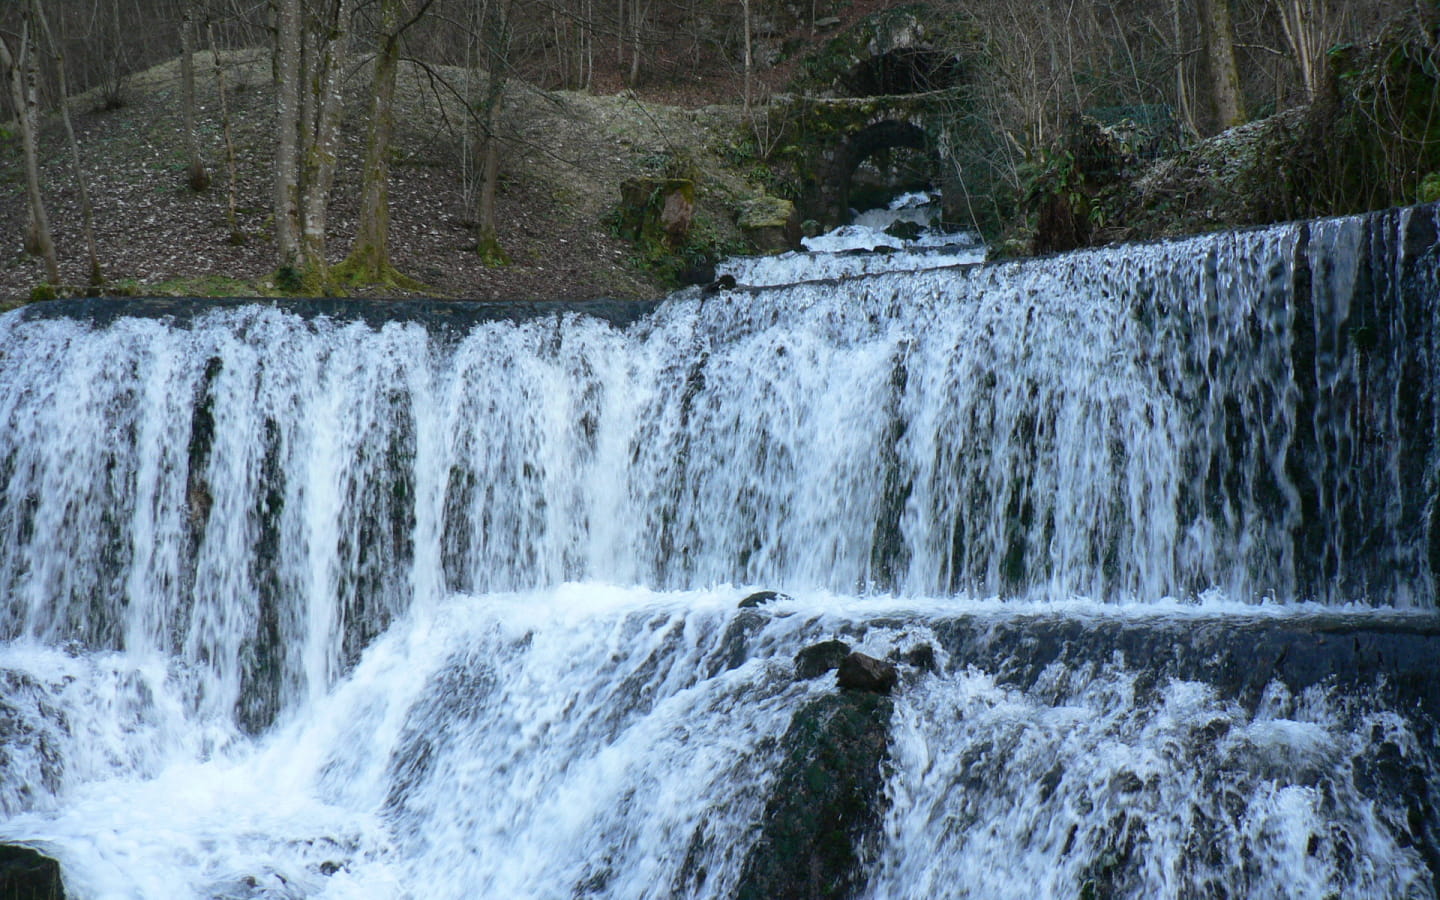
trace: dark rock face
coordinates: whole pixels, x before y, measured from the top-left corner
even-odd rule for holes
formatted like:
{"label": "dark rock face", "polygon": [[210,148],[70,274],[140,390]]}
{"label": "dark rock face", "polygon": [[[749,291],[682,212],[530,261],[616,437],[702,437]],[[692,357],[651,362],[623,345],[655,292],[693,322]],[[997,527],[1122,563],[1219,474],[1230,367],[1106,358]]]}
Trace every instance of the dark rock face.
{"label": "dark rock face", "polygon": [[837,669],[850,652],[849,644],[839,640],[829,640],[802,649],[795,657],[796,677],[801,680],[810,680],[821,676],[830,671]]}
{"label": "dark rock face", "polygon": [[837,680],[840,687],[850,690],[887,694],[893,689],[898,680],[898,672],[894,665],[856,651],[848,654],[839,664]]}
{"label": "dark rock face", "polygon": [[7,900],[64,900],[65,894],[58,862],[28,847],[0,844],[0,898]]}
{"label": "dark rock face", "polygon": [[746,609],[759,607],[776,600],[789,600],[789,596],[773,590],[766,590],[753,593],[744,598],[739,604],[739,608]]}
{"label": "dark rock face", "polygon": [[734,897],[738,900],[841,898],[856,896],[864,888],[866,876],[863,865],[876,845],[885,807],[883,789],[889,719],[893,709],[890,699],[873,693],[842,692],[824,695],[799,709],[782,741],[788,752],[763,815],[760,838],[747,856]]}

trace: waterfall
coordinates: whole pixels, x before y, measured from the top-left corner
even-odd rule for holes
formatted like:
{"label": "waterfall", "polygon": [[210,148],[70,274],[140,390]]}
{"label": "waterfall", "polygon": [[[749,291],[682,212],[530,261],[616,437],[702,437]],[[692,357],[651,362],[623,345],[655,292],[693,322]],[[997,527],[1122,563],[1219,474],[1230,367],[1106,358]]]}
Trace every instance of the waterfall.
{"label": "waterfall", "polygon": [[[888,717],[883,785],[848,893],[863,896],[1435,896],[1440,890],[1440,699],[1424,678],[1439,653],[1435,318],[1440,297],[1436,208],[1420,208],[1026,261],[890,272],[725,292],[681,291],[641,318],[530,310],[463,317],[425,309],[233,303],[134,316],[102,304],[36,305],[0,319],[0,837],[53,851],[74,897],[752,896],[803,714],[835,694],[833,679],[796,680],[792,658],[806,645],[837,637],[879,658],[935,647],[937,671],[909,666]],[[757,585],[790,594],[760,611],[734,608]]]}

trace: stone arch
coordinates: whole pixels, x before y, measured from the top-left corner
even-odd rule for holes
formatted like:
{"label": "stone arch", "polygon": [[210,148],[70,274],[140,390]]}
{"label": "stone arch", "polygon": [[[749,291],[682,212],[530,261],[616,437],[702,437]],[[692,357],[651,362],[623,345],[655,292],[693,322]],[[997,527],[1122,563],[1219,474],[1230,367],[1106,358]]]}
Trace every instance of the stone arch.
{"label": "stone arch", "polygon": [[837,80],[850,96],[901,96],[921,94],[953,87],[962,82],[964,75],[962,63],[956,55],[922,45],[898,47],[860,59]]}
{"label": "stone arch", "polygon": [[923,189],[942,189],[940,162],[934,140],[922,126],[905,119],[882,119],[861,129],[847,139],[836,159],[833,216],[837,222],[848,221],[849,209],[877,206],[903,191]]}

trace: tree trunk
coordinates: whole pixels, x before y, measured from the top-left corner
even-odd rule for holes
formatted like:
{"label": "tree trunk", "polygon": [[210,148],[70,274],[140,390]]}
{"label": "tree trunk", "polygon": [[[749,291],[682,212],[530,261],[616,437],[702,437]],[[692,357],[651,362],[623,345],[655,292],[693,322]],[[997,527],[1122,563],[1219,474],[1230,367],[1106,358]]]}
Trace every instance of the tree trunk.
{"label": "tree trunk", "polygon": [[333,186],[339,151],[339,128],[342,111],[342,79],[354,0],[338,0],[333,7],[333,18],[321,23],[318,60],[320,67],[315,83],[318,87],[313,143],[305,147],[305,164],[302,170],[302,188],[304,216],[302,239],[307,268],[323,277],[326,267],[326,219],[329,195]]}
{"label": "tree trunk", "polygon": [[372,82],[370,110],[357,232],[351,251],[342,266],[346,279],[368,282],[389,282],[397,279],[388,251],[389,208],[388,197],[389,168],[388,159],[394,128],[394,98],[399,59],[402,0],[381,0],[378,44]]}
{"label": "tree trunk", "polygon": [[475,200],[476,250],[488,265],[504,265],[510,262],[497,237],[495,198],[500,169],[499,124],[506,86],[506,68],[509,63],[511,32],[508,2],[491,0],[480,11],[480,39],[483,43],[487,70],[485,96],[473,119],[477,133],[474,145],[479,151],[479,184]]}
{"label": "tree trunk", "polygon": [[752,80],[753,76],[752,63],[752,43],[751,0],[741,0],[742,10],[742,20],[744,35],[743,49],[744,55],[744,88],[743,107],[746,114],[750,113],[752,102]]}
{"label": "tree trunk", "polygon": [[1343,29],[1337,21],[1343,14],[1337,15],[1325,0],[1270,0],[1279,17],[1284,36],[1289,47],[1300,76],[1307,100],[1315,97],[1320,88],[1324,54],[1327,48],[1337,42]]}
{"label": "tree trunk", "polygon": [[298,153],[300,86],[301,0],[278,0],[276,5],[274,73],[275,77],[276,139],[274,163],[274,223],[281,288],[298,287],[301,266],[298,211],[299,199],[299,162]]}
{"label": "tree trunk", "polygon": [[105,283],[99,259],[95,233],[93,208],[68,105],[68,83],[61,44],[56,40],[45,18],[39,0],[31,0],[30,9],[51,49],[56,69],[60,110],[65,131],[82,211],[82,224],[89,264],[88,283],[90,288],[97,292]]}
{"label": "tree trunk", "polygon": [[327,286],[327,268],[325,248],[326,209],[336,167],[341,109],[340,81],[354,0],[327,0],[319,11],[300,0],[274,0],[276,23],[276,146],[274,199],[278,264],[277,281],[283,289],[317,291]]}
{"label": "tree trunk", "polygon": [[29,218],[25,242],[26,251],[43,259],[46,271],[46,279],[52,286],[60,283],[57,257],[41,192],[38,156],[38,106],[37,89],[38,73],[35,62],[35,53],[28,24],[22,28],[16,55],[12,55],[4,39],[0,37],[0,63],[8,72],[14,105],[18,113],[25,163],[27,202]]}
{"label": "tree trunk", "polygon": [[194,0],[186,0],[183,8],[180,30],[182,52],[181,57],[182,89],[182,116],[185,146],[188,159],[187,174],[187,183],[191,190],[199,192],[210,186],[210,176],[201,155],[195,129],[194,17]]}
{"label": "tree trunk", "polygon": [[1243,123],[1247,119],[1235,55],[1229,0],[1199,0],[1199,9],[1207,52],[1207,58],[1218,130],[1224,130]]}
{"label": "tree trunk", "polygon": [[211,52],[214,65],[222,131],[225,145],[227,176],[227,218],[230,231],[229,243],[237,245],[244,242],[244,236],[238,224],[237,205],[238,182],[236,160],[228,103],[228,98],[224,70],[213,34],[213,27],[207,24],[207,42]]}

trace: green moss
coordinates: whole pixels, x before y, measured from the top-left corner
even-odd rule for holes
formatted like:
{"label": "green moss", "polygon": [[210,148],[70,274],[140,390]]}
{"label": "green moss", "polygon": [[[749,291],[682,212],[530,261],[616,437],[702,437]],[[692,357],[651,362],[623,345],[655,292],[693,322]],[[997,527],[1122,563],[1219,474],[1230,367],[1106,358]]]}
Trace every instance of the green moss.
{"label": "green moss", "polygon": [[30,290],[28,297],[29,302],[41,302],[53,300],[58,297],[57,287],[49,282],[41,282]]}
{"label": "green moss", "polygon": [[1428,203],[1440,201],[1440,172],[1430,172],[1421,180],[1417,196],[1417,203]]}
{"label": "green moss", "polygon": [[403,274],[389,264],[378,263],[362,256],[358,257],[353,255],[330,269],[329,276],[333,282],[350,287],[377,287],[395,290],[422,293],[432,293],[431,289],[421,282]]}

